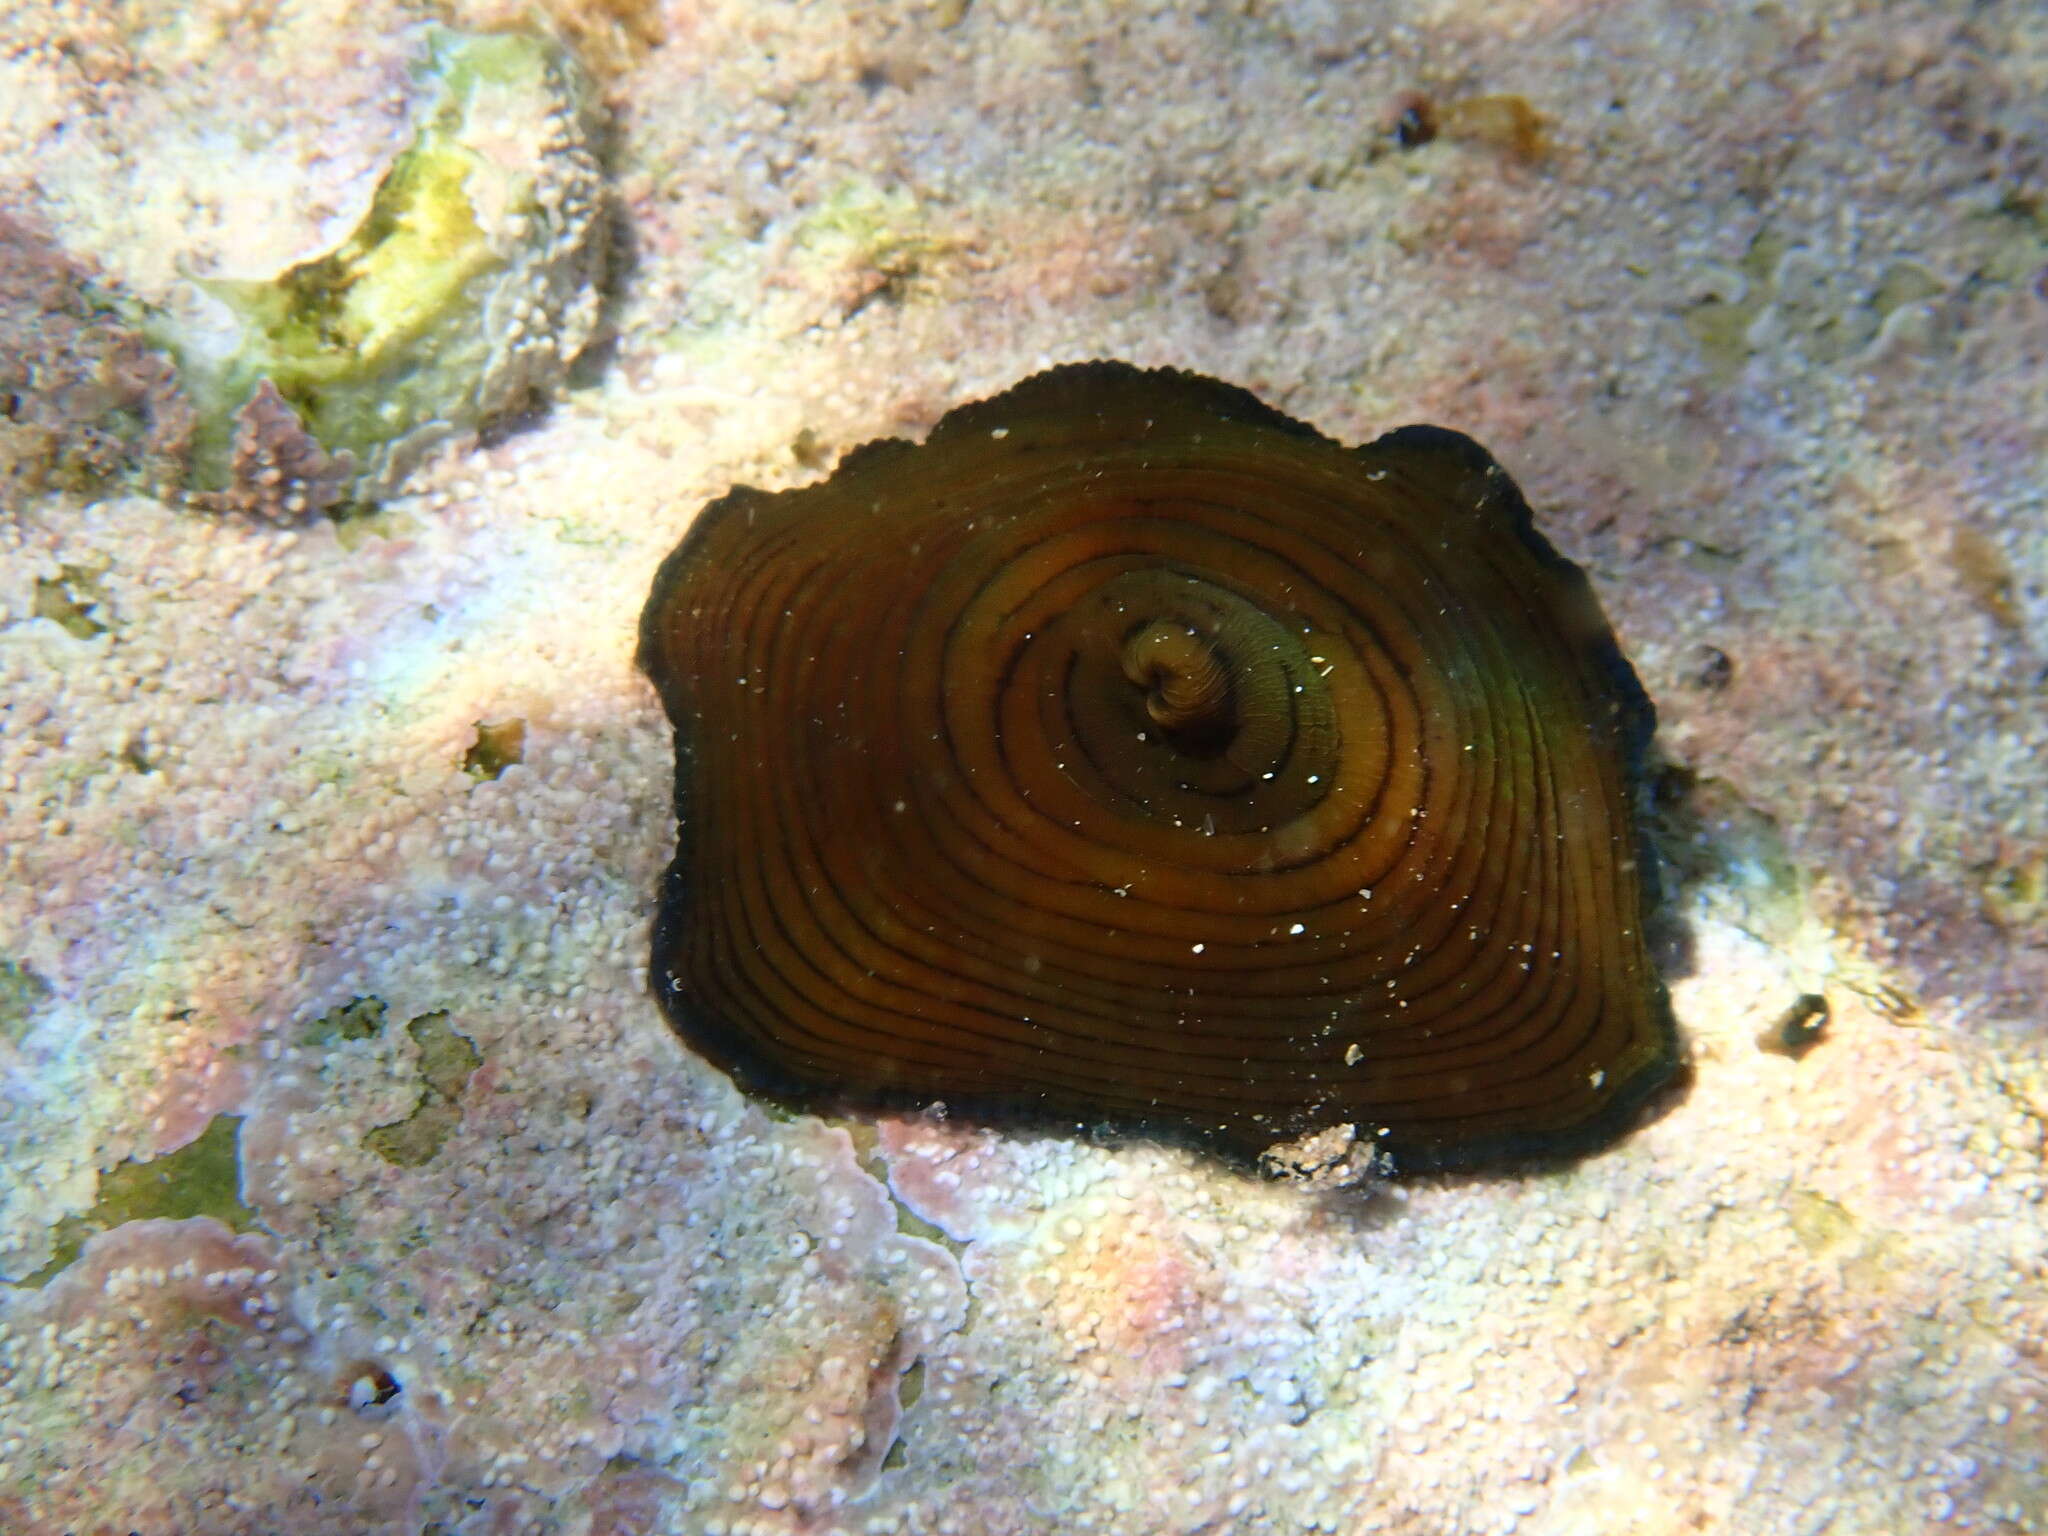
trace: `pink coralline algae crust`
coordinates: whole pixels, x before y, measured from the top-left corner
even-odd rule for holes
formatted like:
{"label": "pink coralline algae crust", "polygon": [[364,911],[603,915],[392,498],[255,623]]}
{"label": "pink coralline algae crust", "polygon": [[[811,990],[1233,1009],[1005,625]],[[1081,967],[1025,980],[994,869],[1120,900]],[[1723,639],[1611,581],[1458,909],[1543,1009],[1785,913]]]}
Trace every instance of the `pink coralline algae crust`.
{"label": "pink coralline algae crust", "polygon": [[[856,1163],[848,1133],[810,1119],[781,1125],[716,1093],[689,1112],[656,1110],[655,1064],[641,1060],[623,1083],[577,1089],[575,1103],[533,1099],[494,1070],[489,1044],[461,1099],[462,1125],[426,1165],[394,1168],[364,1149],[360,1127],[392,1101],[371,1086],[381,1041],[309,1052],[259,1097],[244,1135],[249,1197],[288,1239],[322,1258],[364,1302],[338,1301],[335,1315],[394,1330],[414,1380],[407,1393],[438,1404],[439,1492],[429,1510],[517,1524],[566,1498],[691,1510],[699,1520],[748,1515],[757,1531],[805,1531],[873,1491],[903,1423],[902,1382],[965,1317],[965,1294],[953,1256],[926,1239],[900,1233],[886,1190]],[[457,1248],[421,1247],[373,1278],[349,1268],[353,1255],[407,1245],[428,1211],[438,1228],[464,1234]],[[616,1484],[622,1469],[643,1464],[664,1477]],[[346,1112],[334,1088],[352,1082]]]}
{"label": "pink coralline algae crust", "polygon": [[193,410],[178,389],[173,364],[116,315],[85,266],[31,225],[9,213],[0,214],[0,408],[0,506],[26,494],[52,488],[75,491],[103,489],[125,477],[160,485],[172,482],[181,471],[193,421]]}
{"label": "pink coralline algae crust", "polygon": [[[547,413],[432,459],[374,521],[292,527],[68,488],[50,466],[103,463],[91,433],[18,437],[44,490],[12,490],[0,520],[0,956],[37,987],[0,1025],[0,1274],[36,1274],[107,1168],[176,1148],[218,1114],[239,1114],[248,1237],[195,1221],[110,1231],[42,1290],[0,1290],[0,1533],[17,1536],[1245,1536],[2027,1536],[2048,1526],[2048,1035],[2048,738],[2039,689],[2048,643],[2048,218],[2041,193],[2041,9],[1926,0],[1178,4],[711,0],[662,8],[665,41],[607,80],[629,247],[604,350]],[[1692,1084],[1603,1157],[1513,1178],[1399,1180],[1329,1196],[1227,1174],[1188,1154],[912,1119],[838,1130],[753,1109],[672,1040],[646,992],[647,918],[670,838],[670,734],[631,662],[631,616],[694,508],[741,482],[780,488],[1054,363],[1107,355],[1227,377],[1347,441],[1434,419],[1486,440],[1596,587],[1661,714],[1659,750],[1696,778],[1697,856],[1678,895],[1693,953],[1672,983]],[[417,7],[29,1],[0,9],[0,198],[114,291],[156,303],[191,269],[260,279],[344,239],[412,130]],[[1523,94],[1547,120],[1552,154],[1532,168],[1448,139],[1404,150],[1375,125],[1408,90]],[[397,1167],[364,1141],[424,1093],[412,1021],[437,1012],[477,1053],[429,1157]],[[1755,1042],[1804,993],[1830,1003],[1824,1036],[1796,1060]],[[480,721],[525,721],[524,759],[486,780],[462,771]],[[376,1037],[306,1044],[315,1021],[368,995],[389,1005]],[[93,337],[51,330],[57,379],[82,380]],[[68,585],[103,629],[81,637],[38,597]]]}
{"label": "pink coralline algae crust", "polygon": [[[1995,1082],[1856,1008],[1836,1024],[1853,1051],[1801,1067],[1750,1047],[1718,1069],[1742,1080],[1726,1103],[1690,1101],[1605,1160],[1597,1188],[1571,1175],[1525,1182],[1420,1180],[1327,1196],[1245,1181],[1223,1186],[1177,1155],[1009,1137],[924,1118],[883,1121],[877,1144],[898,1199],[960,1243],[973,1326],[945,1342],[928,1373],[944,1408],[920,1430],[917,1459],[954,1456],[985,1530],[1270,1531],[1307,1516],[1315,1529],[1422,1536],[1454,1508],[1465,1530],[1509,1529],[1539,1509],[1552,1530],[1743,1529],[1739,1487],[1774,1510],[1844,1496],[1902,1522],[1921,1509],[2031,1510],[2048,1487],[2038,1428],[2048,1417],[2048,1326],[2039,1180],[1999,1175],[2001,1144],[2039,1160],[2039,1126],[2000,1102]],[[1815,1145],[1804,1165],[1772,1173],[1740,1155],[1741,1104],[1771,1099],[1802,1071],[1799,1114]],[[1957,1098],[1979,1104],[1985,1131],[1953,1150],[1911,1133]],[[1937,1232],[1952,1212],[2000,1235],[1962,1267],[1945,1254]],[[1679,1213],[1652,1235],[1630,1216],[1654,1203]],[[1715,1061],[1735,1047],[1710,1036],[1701,1047]]]}
{"label": "pink coralline algae crust", "polygon": [[[134,1222],[89,1241],[79,1260],[41,1292],[15,1291],[0,1307],[0,1468],[7,1472],[0,1527],[25,1536],[68,1530],[113,1511],[138,1535],[418,1532],[431,1521],[468,1536],[529,1531],[572,1516],[591,1530],[813,1533],[875,1493],[928,1355],[966,1316],[956,1262],[941,1246],[901,1232],[883,1187],[856,1165],[847,1133],[812,1121],[779,1127],[751,1111],[703,1116],[644,1168],[643,1189],[585,1227],[554,1209],[572,1191],[536,1188],[487,1150],[508,1128],[488,1114],[428,1169],[394,1169],[364,1154],[340,1157],[319,1177],[323,1125],[311,1099],[279,1093],[260,1100],[244,1140],[251,1200],[270,1214],[282,1237],[233,1236],[212,1219]],[[396,1241],[381,1226],[417,1228],[424,1201],[467,1236],[457,1254],[428,1247],[376,1277],[350,1261],[365,1245]],[[771,1206],[796,1224],[764,1221]]]}
{"label": "pink coralline algae crust", "polygon": [[329,454],[313,437],[267,377],[235,414],[231,461],[225,490],[195,499],[198,504],[286,521],[324,512],[343,499],[353,474],[353,459],[349,453]]}
{"label": "pink coralline algae crust", "polygon": [[973,1327],[945,1344],[926,1376],[936,1419],[923,1429],[913,1463],[944,1470],[990,1532],[1260,1530],[1287,1509],[1340,1531],[1374,1504],[1367,1493],[1382,1455],[1378,1382],[1355,1368],[1393,1350],[1405,1285],[1373,1282],[1389,1255],[1368,1245],[1377,1207],[1356,1189],[1334,1199],[1236,1176],[1224,1180],[1180,1151],[1079,1149],[1058,1139],[1012,1139],[924,1120],[883,1120],[878,1147],[905,1207],[965,1244],[961,1262],[974,1302]]}
{"label": "pink coralline algae crust", "polygon": [[687,1484],[649,1468],[622,1461],[609,1466],[556,1511],[565,1521],[592,1536],[649,1536],[676,1528],[687,1501]]}
{"label": "pink coralline algae crust", "polygon": [[276,1242],[232,1233],[211,1218],[133,1222],[89,1241],[78,1261],[41,1291],[0,1294],[0,1527],[20,1536],[98,1529],[116,1511],[120,1530],[142,1536],[190,1536],[193,1532],[354,1536],[417,1531],[416,1497],[433,1459],[426,1427],[408,1410],[392,1412],[354,1384],[362,1366],[340,1339],[308,1329]]}

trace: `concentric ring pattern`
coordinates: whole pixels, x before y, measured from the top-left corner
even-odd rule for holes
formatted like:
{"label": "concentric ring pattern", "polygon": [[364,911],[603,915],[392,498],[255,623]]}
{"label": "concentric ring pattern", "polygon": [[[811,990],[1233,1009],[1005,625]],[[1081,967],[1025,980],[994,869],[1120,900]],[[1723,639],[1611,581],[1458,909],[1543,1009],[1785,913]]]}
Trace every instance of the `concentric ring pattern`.
{"label": "concentric ring pattern", "polygon": [[643,618],[640,657],[676,728],[679,850],[663,889],[652,976],[668,1018],[688,1042],[755,1090],[821,1103],[913,1105],[1186,1134],[1247,1154],[1331,1124],[1353,1124],[1411,1168],[1587,1147],[1609,1135],[1673,1067],[1669,1006],[1645,949],[1646,880],[1632,808],[1651,712],[1582,575],[1535,533],[1520,494],[1481,448],[1453,432],[1414,427],[1348,451],[1227,386],[1182,374],[1093,363],[1055,370],[945,418],[923,447],[890,441],[855,451],[825,483],[773,496],[741,488],[709,507],[662,569]]}

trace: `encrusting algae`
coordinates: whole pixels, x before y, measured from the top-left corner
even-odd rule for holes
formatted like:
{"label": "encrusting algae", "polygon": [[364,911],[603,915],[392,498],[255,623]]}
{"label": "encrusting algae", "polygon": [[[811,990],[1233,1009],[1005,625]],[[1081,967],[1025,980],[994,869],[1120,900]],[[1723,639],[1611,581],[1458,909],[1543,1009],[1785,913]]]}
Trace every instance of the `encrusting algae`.
{"label": "encrusting algae", "polygon": [[594,153],[595,107],[575,61],[549,39],[523,31],[471,35],[430,28],[422,72],[438,84],[413,141],[386,173],[361,223],[338,248],[263,282],[198,278],[221,323],[216,331],[164,328],[199,410],[190,477],[201,494],[241,507],[291,516],[381,494],[433,444],[519,407],[558,383],[596,326],[607,241],[602,172]]}

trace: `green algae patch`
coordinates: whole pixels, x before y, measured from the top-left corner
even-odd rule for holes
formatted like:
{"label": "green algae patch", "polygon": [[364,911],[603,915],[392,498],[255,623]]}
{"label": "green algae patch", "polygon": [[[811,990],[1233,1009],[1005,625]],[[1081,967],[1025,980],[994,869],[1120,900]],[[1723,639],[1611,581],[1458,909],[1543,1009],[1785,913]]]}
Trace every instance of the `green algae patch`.
{"label": "green algae patch", "polygon": [[369,1039],[381,1032],[386,1018],[387,1006],[381,999],[371,996],[358,996],[325,1014],[308,1026],[301,1036],[303,1045],[312,1046]]}
{"label": "green algae patch", "polygon": [[1794,1190],[1788,1195],[1786,1209],[1787,1220],[1799,1244],[1811,1254],[1821,1254],[1840,1247],[1856,1236],[1857,1224],[1844,1207],[1835,1201],[1810,1190]]}
{"label": "green algae patch", "polygon": [[588,87],[571,59],[551,40],[530,32],[467,34],[430,28],[420,75],[434,86],[411,143],[391,164],[358,227],[336,248],[266,281],[198,279],[195,286],[226,314],[217,334],[173,337],[199,410],[190,471],[196,490],[235,503],[268,492],[286,503],[260,508],[275,515],[375,497],[434,443],[512,409],[559,382],[595,324],[605,245],[601,172],[591,148],[595,120]]}
{"label": "green algae patch", "polygon": [[434,1012],[412,1020],[407,1027],[419,1050],[419,1074],[430,1092],[452,1100],[462,1093],[471,1075],[481,1063],[481,1058],[470,1041],[449,1026],[446,1012]]}
{"label": "green algae patch", "polygon": [[36,578],[32,615],[53,621],[76,639],[90,639],[107,632],[111,626],[95,614],[104,612],[104,596],[99,585],[99,573],[76,565],[64,565],[56,578]]}
{"label": "green algae patch", "polygon": [[430,1095],[424,1097],[407,1119],[375,1128],[363,1137],[363,1146],[384,1161],[396,1167],[413,1168],[422,1166],[431,1161],[460,1124],[460,1111],[445,1100]]}
{"label": "green algae patch", "polygon": [[403,1119],[377,1127],[363,1135],[362,1146],[383,1160],[397,1167],[419,1167],[431,1161],[459,1126],[462,1114],[457,1100],[482,1060],[471,1042],[450,1027],[447,1013],[438,1011],[412,1019],[406,1027],[418,1050],[417,1069],[424,1089],[413,1111]]}
{"label": "green algae patch", "polygon": [[[2048,920],[2048,853],[2036,851],[1994,863],[1983,870],[1979,889],[1985,915],[2002,929],[2019,930],[2033,928]],[[0,1013],[0,1029],[4,1029],[4,1013]]]}
{"label": "green algae patch", "polygon": [[53,990],[43,978],[25,964],[11,960],[0,960],[0,1038],[16,1044],[25,1039],[37,1011]]}
{"label": "green algae patch", "polygon": [[1792,244],[1768,229],[1758,234],[1734,269],[1713,269],[1705,275],[1708,290],[1683,316],[1713,382],[1724,386],[1734,382],[1752,356],[1792,345],[1812,363],[1825,366],[1873,356],[1873,349],[1892,344],[1920,352],[1939,351],[1948,344],[1946,324],[1937,311],[1948,288],[1918,261],[1903,255],[1878,269],[1874,285],[1859,271],[1851,275],[1835,269],[1810,249]]}
{"label": "green algae patch", "polygon": [[906,190],[857,181],[841,184],[809,211],[794,231],[794,244],[800,250],[831,262],[851,261],[869,267],[890,265],[902,259],[930,254],[939,247],[922,229],[922,216],[916,199]]}
{"label": "green algae patch", "polygon": [[127,1160],[100,1176],[95,1204],[86,1211],[63,1218],[54,1230],[52,1260],[22,1283],[40,1288],[72,1263],[88,1239],[131,1221],[212,1216],[237,1233],[253,1228],[256,1214],[241,1201],[238,1141],[242,1116],[217,1115],[198,1137],[180,1149],[148,1161]]}
{"label": "green algae patch", "polygon": [[1784,239],[1766,229],[1755,236],[1734,272],[1721,274],[1720,291],[1704,298],[1686,312],[1685,321],[1717,385],[1734,382],[1753,350],[1749,334],[1770,299],[1773,275],[1787,248]]}
{"label": "green algae patch", "polygon": [[918,200],[901,188],[888,189],[866,182],[850,182],[830,193],[799,222],[791,237],[797,265],[811,281],[837,293],[846,317],[878,300],[896,302],[931,275],[936,264],[955,250],[954,243],[933,233]]}
{"label": "green algae patch", "polygon": [[523,762],[527,725],[522,717],[503,721],[477,721],[475,742],[465,753],[462,764],[465,772],[478,779],[495,780],[509,767]]}

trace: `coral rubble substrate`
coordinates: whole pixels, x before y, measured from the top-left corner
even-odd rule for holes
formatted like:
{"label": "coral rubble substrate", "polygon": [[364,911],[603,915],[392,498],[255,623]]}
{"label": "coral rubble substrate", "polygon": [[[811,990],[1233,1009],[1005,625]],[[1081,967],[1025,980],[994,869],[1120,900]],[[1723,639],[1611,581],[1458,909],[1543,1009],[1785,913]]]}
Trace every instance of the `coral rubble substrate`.
{"label": "coral rubble substrate", "polygon": [[[2044,990],[2048,990],[2048,185],[2048,25],[2029,7],[1801,0],[1765,5],[963,3],[555,5],[604,92],[619,244],[604,335],[546,407],[444,448],[367,517],[276,524],[150,494],[178,421],[133,320],[196,275],[265,280],[344,241],[412,132],[422,34],[414,8],[35,1],[0,26],[0,387],[0,1030],[0,1528],[12,1532],[1061,1533],[2026,1531],[2048,1523]],[[749,1105],[672,1040],[644,991],[648,915],[670,842],[668,740],[630,649],[647,580],[696,507],[737,480],[777,486],[1052,362],[1101,355],[1228,376],[1348,441],[1417,419],[1468,430],[1510,467],[1558,545],[1588,567],[1662,714],[1682,940],[1672,971],[1691,1080],[1621,1146],[1576,1166],[1317,1194],[1247,1179],[1182,1151],[990,1132],[936,1117],[830,1124]],[[1537,138],[1444,132],[1406,148],[1394,130],[1416,90],[1442,103],[1517,96],[1543,120]],[[1826,1028],[1798,1054],[1758,1046],[1802,995],[1827,999]],[[233,1135],[239,1188],[175,1158]],[[440,20],[475,29],[518,18],[457,0]]]}

